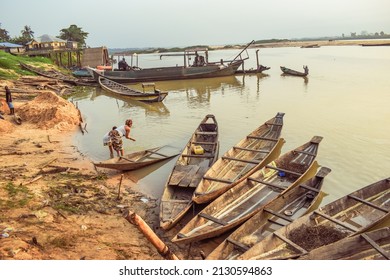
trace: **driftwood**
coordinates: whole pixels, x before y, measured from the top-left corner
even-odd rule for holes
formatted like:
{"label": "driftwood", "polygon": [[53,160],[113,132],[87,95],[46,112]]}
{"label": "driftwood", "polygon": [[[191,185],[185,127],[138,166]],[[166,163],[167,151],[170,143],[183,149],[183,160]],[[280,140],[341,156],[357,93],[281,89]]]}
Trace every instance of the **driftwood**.
{"label": "driftwood", "polygon": [[130,211],[126,213],[125,213],[124,217],[127,221],[136,226],[137,226],[138,230],[148,239],[157,250],[161,256],[168,260],[179,260],[179,259],[168,247],[153,231],[145,222],[142,218],[135,213]]}
{"label": "driftwood", "polygon": [[23,186],[30,184],[36,181],[37,181],[43,177],[44,176],[40,175],[31,180],[25,183],[22,183]]}

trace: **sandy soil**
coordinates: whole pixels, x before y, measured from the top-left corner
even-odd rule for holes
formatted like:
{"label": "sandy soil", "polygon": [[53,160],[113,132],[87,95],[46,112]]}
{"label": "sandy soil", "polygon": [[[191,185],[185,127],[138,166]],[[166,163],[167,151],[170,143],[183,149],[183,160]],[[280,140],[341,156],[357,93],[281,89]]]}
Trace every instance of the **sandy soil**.
{"label": "sandy soil", "polygon": [[[183,250],[171,243],[169,234],[158,229],[158,205],[154,200],[132,190],[135,183],[125,176],[120,184],[121,174],[117,172],[105,173],[96,170],[90,160],[82,156],[71,142],[72,134],[81,132],[78,125],[80,121],[79,113],[73,104],[49,91],[41,91],[34,100],[26,102],[14,100],[15,110],[24,122],[20,125],[16,125],[3,99],[0,109],[3,113],[4,120],[0,119],[0,234],[0,259],[11,259],[18,260],[41,259],[73,260],[82,259],[119,259],[158,260],[163,258],[156,249],[135,226],[124,219],[124,213],[131,210],[143,219],[180,259],[191,258],[200,258],[181,254]],[[12,92],[13,86],[10,82],[0,81],[1,89],[8,82]],[[121,190],[118,199],[119,185]]]}

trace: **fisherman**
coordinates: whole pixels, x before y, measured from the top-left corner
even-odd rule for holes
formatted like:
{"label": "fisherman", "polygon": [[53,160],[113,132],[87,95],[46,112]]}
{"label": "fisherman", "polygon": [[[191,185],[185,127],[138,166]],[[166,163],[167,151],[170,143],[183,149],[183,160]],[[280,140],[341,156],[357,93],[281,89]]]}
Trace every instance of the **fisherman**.
{"label": "fisherman", "polygon": [[[125,125],[119,126],[120,127],[115,127],[115,130],[119,132],[120,137],[124,137],[127,139],[134,141],[136,141],[134,138],[130,137],[130,132],[133,122],[130,118],[125,121]],[[111,129],[111,131],[107,133],[103,136],[103,145],[109,147],[110,155],[111,159],[114,155],[113,153],[114,151],[114,149],[118,152],[119,151],[115,149],[115,144],[114,144],[110,135],[110,133],[113,134]],[[121,154],[123,155],[123,149],[122,152]]]}

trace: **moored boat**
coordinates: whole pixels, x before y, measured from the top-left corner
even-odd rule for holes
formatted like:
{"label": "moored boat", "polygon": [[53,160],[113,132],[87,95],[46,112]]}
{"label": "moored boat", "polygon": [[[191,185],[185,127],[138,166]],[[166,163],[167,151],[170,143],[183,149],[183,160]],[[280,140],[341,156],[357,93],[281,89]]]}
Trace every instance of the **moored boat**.
{"label": "moored boat", "polygon": [[162,102],[168,94],[168,92],[163,92],[155,88],[155,84],[144,84],[142,85],[144,89],[147,87],[153,87],[153,92],[144,92],[133,89],[121,84],[106,78],[99,75],[98,80],[100,86],[104,89],[113,93],[131,98],[137,100],[145,102]]}
{"label": "moored boat", "polygon": [[109,79],[119,83],[128,83],[145,82],[167,80],[171,80],[194,79],[220,77],[234,75],[245,59],[249,57],[244,58],[240,55],[255,41],[252,41],[244,47],[241,51],[233,60],[225,61],[222,60],[214,62],[209,61],[208,48],[202,48],[186,49],[183,53],[165,54],[160,54],[160,59],[164,56],[183,56],[184,60],[184,64],[182,66],[178,66],[147,68],[143,68],[127,66],[123,69],[119,70],[105,70],[93,71],[89,70],[97,82],[99,74]]}
{"label": "moored boat", "polygon": [[280,66],[280,68],[284,74],[288,75],[297,76],[306,77],[308,75],[309,71],[308,67],[307,66],[303,66],[304,72],[297,71],[283,66]]}
{"label": "moored boat", "polygon": [[209,202],[213,200],[258,169],[262,168],[263,166],[279,156],[283,142],[279,140],[283,125],[283,121],[284,113],[278,112],[276,116],[270,119],[258,127],[226,152],[222,157],[217,160],[205,174],[199,184],[196,188],[192,200],[196,203],[200,204]]}
{"label": "moored boat", "polygon": [[372,260],[390,260],[390,227],[384,227],[375,230],[344,238],[336,242],[318,248],[311,251],[307,254],[297,259],[300,260]]}
{"label": "moored boat", "polygon": [[382,223],[388,223],[390,216],[390,177],[371,184],[336,200],[295,220],[289,224],[277,230],[272,234],[269,235],[237,258],[240,259],[284,259],[297,258],[306,254],[313,250],[338,241],[344,238],[357,235],[369,230],[381,227]]}
{"label": "moored boat", "polygon": [[120,170],[123,171],[129,171],[138,169],[166,160],[170,159],[176,156],[180,153],[179,149],[168,145],[164,146],[158,147],[135,152],[127,154],[122,157],[116,157],[106,160],[92,163],[97,167]]}
{"label": "moored boat", "polygon": [[165,185],[160,204],[160,227],[167,230],[173,227],[186,213],[193,206],[192,197],[195,189],[204,174],[217,159],[219,150],[218,129],[218,124],[214,115],[209,114],[202,120],[194,132],[178,158],[176,163]]}
{"label": "moored boat", "polygon": [[216,247],[207,257],[208,260],[227,259],[235,259],[240,255],[248,250],[255,244],[276,230],[286,225],[301,216],[315,209],[321,201],[324,194],[321,190],[324,180],[331,170],[326,167],[321,167],[315,176],[306,181],[287,190],[284,194],[279,196],[268,204],[261,210],[245,222]]}
{"label": "moored boat", "polygon": [[284,154],[251,175],[241,182],[230,189],[210,203],[182,228],[179,233],[175,235],[172,241],[178,243],[188,243],[218,236],[225,232],[238,226],[255,214],[260,211],[263,207],[288,189],[313,176],[316,172],[318,165],[315,160],[322,137],[316,135],[308,142]]}

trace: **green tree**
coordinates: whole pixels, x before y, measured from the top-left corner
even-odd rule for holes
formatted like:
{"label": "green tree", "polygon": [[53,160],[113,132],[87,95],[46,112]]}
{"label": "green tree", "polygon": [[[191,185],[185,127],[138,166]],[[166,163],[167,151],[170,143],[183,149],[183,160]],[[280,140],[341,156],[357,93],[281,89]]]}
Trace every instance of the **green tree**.
{"label": "green tree", "polygon": [[61,29],[59,38],[63,39],[64,40],[78,42],[78,45],[81,46],[85,46],[85,40],[87,37],[89,33],[82,31],[82,28],[81,28],[76,25],[70,25],[70,27],[69,28]]}
{"label": "green tree", "polygon": [[14,42],[20,44],[24,45],[31,41],[34,37],[34,33],[31,29],[31,27],[26,25],[22,31],[21,29],[21,36],[18,37],[13,39]]}
{"label": "green tree", "polygon": [[9,33],[8,31],[2,28],[1,27],[1,22],[0,24],[0,41],[10,41],[10,37],[8,33]]}

